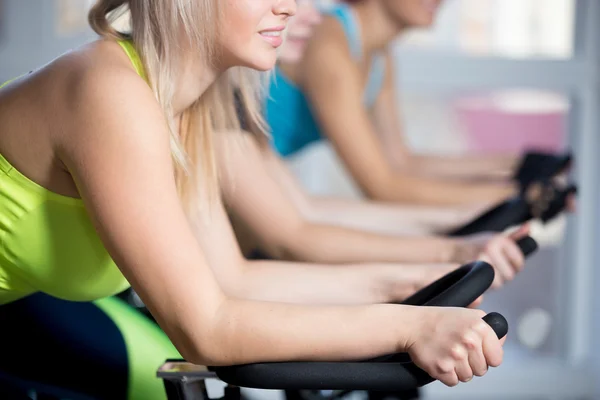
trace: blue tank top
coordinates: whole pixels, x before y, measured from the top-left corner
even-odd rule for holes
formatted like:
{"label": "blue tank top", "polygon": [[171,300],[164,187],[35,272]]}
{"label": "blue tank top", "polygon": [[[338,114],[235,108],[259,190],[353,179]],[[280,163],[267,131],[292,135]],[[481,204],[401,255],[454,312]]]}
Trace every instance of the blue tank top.
{"label": "blue tank top", "polygon": [[[279,154],[285,157],[294,154],[310,144],[323,138],[308,100],[302,91],[276,67],[269,86],[269,95],[266,101],[265,118],[270,127],[272,135],[272,145]],[[344,30],[350,49],[353,58],[358,61],[363,57],[360,29],[358,22],[351,8],[346,4],[339,4],[327,12],[340,22]],[[379,54],[374,57],[369,70],[369,75],[364,94],[363,101],[366,107],[371,107],[375,102],[383,86],[385,71],[385,58],[383,54]]]}

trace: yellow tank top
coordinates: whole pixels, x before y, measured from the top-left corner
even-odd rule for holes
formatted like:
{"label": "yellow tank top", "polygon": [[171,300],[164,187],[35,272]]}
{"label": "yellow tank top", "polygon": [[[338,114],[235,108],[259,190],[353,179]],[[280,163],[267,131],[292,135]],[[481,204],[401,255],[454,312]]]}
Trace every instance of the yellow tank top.
{"label": "yellow tank top", "polygon": [[[50,191],[29,179],[17,170],[0,154],[0,304],[4,304],[37,292],[43,292],[58,298],[74,301],[90,301],[116,294],[128,288],[129,284],[106,251],[96,232],[80,199],[63,196]],[[138,74],[145,78],[143,66],[137,53],[130,41],[121,41],[120,45],[128,55]]]}

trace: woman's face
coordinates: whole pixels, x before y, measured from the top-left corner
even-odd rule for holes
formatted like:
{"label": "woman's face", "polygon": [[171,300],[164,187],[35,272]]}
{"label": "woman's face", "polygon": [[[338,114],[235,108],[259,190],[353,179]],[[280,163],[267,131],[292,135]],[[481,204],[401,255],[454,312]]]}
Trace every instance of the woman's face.
{"label": "woman's face", "polygon": [[437,12],[443,0],[381,0],[387,12],[401,24],[406,27],[415,27],[420,28],[429,27],[434,23]]}
{"label": "woman's face", "polygon": [[288,19],[296,13],[296,0],[216,0],[224,1],[223,22],[219,30],[219,43],[222,50],[225,63],[229,66],[243,66],[264,71],[274,67],[277,57],[277,48],[282,45],[284,37],[284,31],[287,25]]}
{"label": "woman's face", "polygon": [[322,18],[320,13],[315,4],[315,0],[298,0],[298,7],[296,15],[290,21],[286,34],[285,43],[280,52],[280,60],[292,63],[300,60],[303,54],[306,45],[313,32],[315,26],[320,23]]}

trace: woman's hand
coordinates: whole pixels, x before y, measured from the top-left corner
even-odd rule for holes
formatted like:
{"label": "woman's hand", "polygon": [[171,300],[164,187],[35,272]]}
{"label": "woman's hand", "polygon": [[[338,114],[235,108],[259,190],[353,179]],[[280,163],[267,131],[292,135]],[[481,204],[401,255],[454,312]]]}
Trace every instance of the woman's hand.
{"label": "woman's hand", "polygon": [[415,330],[416,336],[409,344],[408,352],[415,364],[424,370],[431,376],[448,386],[455,386],[460,382],[468,382],[475,376],[484,376],[490,366],[497,367],[502,363],[504,338],[500,341],[490,326],[482,319],[486,313],[480,310],[474,310],[461,308],[435,307],[423,307],[420,311],[422,316],[419,324]]}
{"label": "woman's hand", "polygon": [[525,257],[516,242],[529,234],[530,230],[529,224],[525,224],[515,231],[507,235],[503,234],[480,234],[471,236],[462,240],[458,243],[456,252],[453,260],[462,264],[480,260],[490,263],[494,268],[496,274],[492,287],[497,289],[507,282],[513,280],[516,275],[523,269],[525,262]]}

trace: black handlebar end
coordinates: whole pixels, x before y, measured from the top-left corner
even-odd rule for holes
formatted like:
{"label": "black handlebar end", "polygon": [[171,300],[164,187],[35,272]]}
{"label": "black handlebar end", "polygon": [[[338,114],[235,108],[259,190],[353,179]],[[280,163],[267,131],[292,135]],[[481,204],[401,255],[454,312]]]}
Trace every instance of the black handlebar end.
{"label": "black handlebar end", "polygon": [[507,335],[508,331],[508,323],[504,316],[496,312],[493,312],[486,315],[483,319],[494,331],[499,339],[501,339]]}
{"label": "black handlebar end", "polygon": [[522,238],[516,242],[521,251],[525,257],[527,257],[536,251],[539,247],[537,242],[531,236],[527,236]]}

